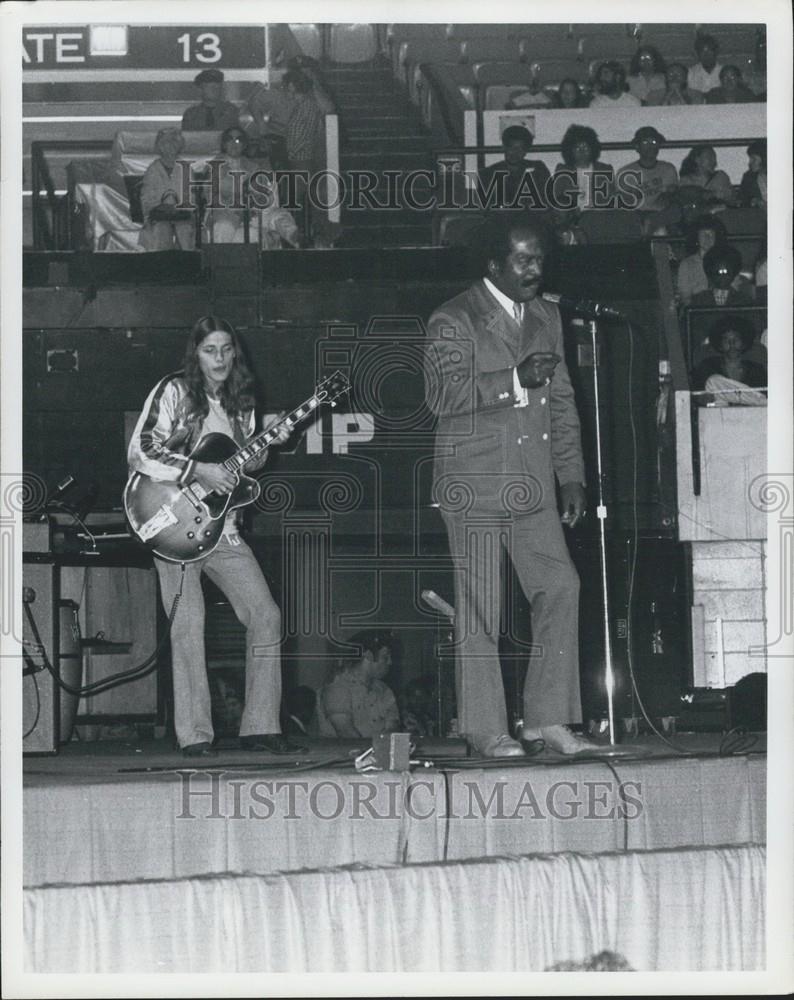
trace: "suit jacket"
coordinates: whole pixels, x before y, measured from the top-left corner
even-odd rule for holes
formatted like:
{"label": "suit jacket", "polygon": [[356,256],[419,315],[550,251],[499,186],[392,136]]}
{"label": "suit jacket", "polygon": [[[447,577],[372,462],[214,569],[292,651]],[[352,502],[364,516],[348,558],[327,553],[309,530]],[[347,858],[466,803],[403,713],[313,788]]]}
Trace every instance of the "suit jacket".
{"label": "suit jacket", "polygon": [[579,421],[565,360],[560,360],[550,386],[528,390],[529,406],[516,408],[513,390],[513,367],[530,353],[551,350],[564,358],[561,320],[557,307],[537,298],[525,304],[521,329],[492,296],[481,280],[442,306],[430,317],[425,359],[427,403],[437,416],[434,468],[434,499],[446,514],[474,510],[485,513],[524,513],[556,507],[555,483],[585,482]]}

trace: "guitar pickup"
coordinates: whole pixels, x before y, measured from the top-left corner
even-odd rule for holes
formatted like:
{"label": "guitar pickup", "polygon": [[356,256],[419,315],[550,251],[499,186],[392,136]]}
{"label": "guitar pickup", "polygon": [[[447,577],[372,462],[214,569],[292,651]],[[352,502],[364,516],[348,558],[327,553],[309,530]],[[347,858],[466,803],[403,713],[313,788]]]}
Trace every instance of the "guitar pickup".
{"label": "guitar pickup", "polygon": [[141,540],[145,542],[153,538],[166,528],[170,526],[178,523],[178,519],[167,505],[163,504],[156,513],[138,529],[138,534]]}

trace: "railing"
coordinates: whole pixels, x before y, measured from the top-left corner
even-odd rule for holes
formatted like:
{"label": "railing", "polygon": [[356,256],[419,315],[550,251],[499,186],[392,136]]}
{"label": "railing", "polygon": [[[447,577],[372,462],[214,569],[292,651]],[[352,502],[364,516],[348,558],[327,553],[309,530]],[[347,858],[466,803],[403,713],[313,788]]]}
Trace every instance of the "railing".
{"label": "railing", "polygon": [[53,141],[39,140],[31,143],[32,217],[34,250],[50,250],[73,249],[72,212],[70,193],[58,197],[47,160],[47,152],[111,152],[112,140],[61,140]]}

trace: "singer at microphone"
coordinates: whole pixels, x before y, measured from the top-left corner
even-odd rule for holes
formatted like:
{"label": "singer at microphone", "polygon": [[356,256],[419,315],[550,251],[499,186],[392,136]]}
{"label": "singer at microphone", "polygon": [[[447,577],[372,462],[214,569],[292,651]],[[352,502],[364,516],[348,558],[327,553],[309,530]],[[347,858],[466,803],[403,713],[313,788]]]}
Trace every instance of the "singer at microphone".
{"label": "singer at microphone", "polygon": [[565,295],[549,292],[543,292],[541,297],[546,301],[557,305],[563,308],[587,317],[597,319],[601,318],[616,319],[625,319],[621,312],[611,306],[590,300],[572,298]]}

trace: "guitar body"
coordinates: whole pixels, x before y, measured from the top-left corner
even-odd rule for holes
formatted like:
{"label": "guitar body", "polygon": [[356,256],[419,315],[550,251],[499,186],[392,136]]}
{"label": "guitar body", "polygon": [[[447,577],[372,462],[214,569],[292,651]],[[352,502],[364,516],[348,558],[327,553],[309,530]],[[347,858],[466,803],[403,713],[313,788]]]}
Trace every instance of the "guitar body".
{"label": "guitar body", "polygon": [[[217,546],[222,534],[227,512],[254,502],[261,492],[258,483],[248,476],[239,473],[237,486],[230,495],[210,494],[199,496],[190,491],[196,481],[182,485],[169,481],[155,480],[138,472],[132,475],[125,489],[123,503],[129,524],[139,539],[159,557],[172,562],[193,562],[207,557]],[[214,433],[203,436],[190,455],[192,461],[215,464],[224,462],[238,451],[238,445],[226,434]]]}

